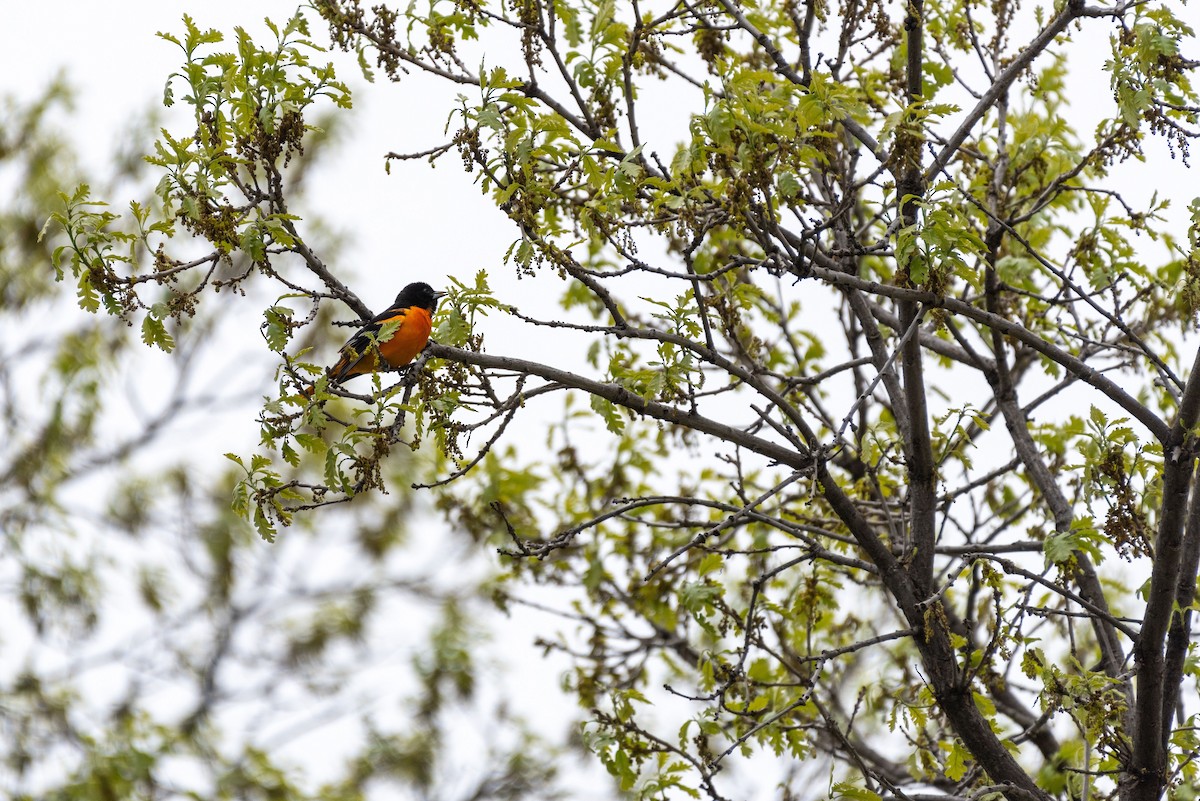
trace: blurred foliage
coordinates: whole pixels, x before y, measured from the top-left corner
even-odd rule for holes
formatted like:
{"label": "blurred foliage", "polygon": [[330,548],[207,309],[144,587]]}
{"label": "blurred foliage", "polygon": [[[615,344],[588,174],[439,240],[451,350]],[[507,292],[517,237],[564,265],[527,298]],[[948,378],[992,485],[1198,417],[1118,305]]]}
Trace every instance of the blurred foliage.
{"label": "blurred foliage", "polygon": [[[88,272],[114,253],[53,228],[40,230],[62,187],[88,182],[96,193],[145,192],[148,163],[115,159],[116,171],[80,165],[62,129],[72,93],[62,79],[33,101],[4,100],[0,124],[0,177],[12,190],[0,206],[0,284],[4,297],[0,365],[0,519],[5,636],[0,651],[1,788],[7,797],[29,799],[363,799],[398,792],[429,799],[556,797],[555,750],[535,738],[519,716],[488,698],[495,665],[484,626],[487,570],[420,571],[412,560],[429,546],[413,538],[413,519],[428,515],[407,490],[328,514],[268,547],[229,505],[240,473],[201,445],[238,409],[248,415],[271,369],[260,359],[245,390],[246,355],[229,350],[239,331],[256,326],[230,305],[216,313],[172,306],[172,291],[149,294],[142,325],[134,329],[118,316],[71,314],[77,302],[92,308],[101,274]],[[303,177],[336,138],[336,119],[304,138],[298,138],[287,191],[302,209]],[[137,233],[120,253],[132,272],[161,259]],[[162,204],[148,199],[133,207],[146,232],[170,230]],[[102,239],[112,218],[102,206],[88,205],[72,220]],[[212,263],[214,283],[233,280],[252,263],[239,252]],[[421,474],[426,464],[411,457],[389,462],[383,475],[390,484]],[[77,255],[83,280],[75,287],[57,280],[53,266],[67,251]],[[503,723],[505,733],[463,749],[458,733]],[[308,458],[296,461],[292,475],[310,481],[323,467]],[[174,351],[148,361],[137,340]],[[133,136],[147,143],[157,127],[150,116]],[[185,279],[173,291],[197,289]]]}

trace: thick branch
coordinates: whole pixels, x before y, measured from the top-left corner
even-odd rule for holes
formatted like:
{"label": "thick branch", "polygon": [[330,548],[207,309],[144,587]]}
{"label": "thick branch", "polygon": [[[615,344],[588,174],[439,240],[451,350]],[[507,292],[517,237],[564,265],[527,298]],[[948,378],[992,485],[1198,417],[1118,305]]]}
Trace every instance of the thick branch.
{"label": "thick branch", "polygon": [[1164,749],[1170,732],[1170,720],[1179,703],[1185,663],[1191,641],[1192,606],[1195,599],[1197,572],[1200,567],[1200,493],[1193,488],[1184,535],[1183,553],[1175,593],[1175,608],[1167,640],[1163,676],[1164,695],[1162,716],[1164,724],[1162,734]]}
{"label": "thick branch", "polygon": [[[906,559],[912,564],[917,585],[925,594],[931,590],[936,528],[935,516],[936,506],[935,469],[923,367],[923,350],[918,337],[913,337],[903,346],[901,364],[904,381],[903,397],[909,426],[903,431],[909,489],[911,535],[907,547]],[[897,173],[897,192],[900,216],[904,227],[911,230],[917,226],[920,203],[925,194],[925,183],[921,170],[921,155],[924,139],[919,125],[904,126],[897,140],[896,150],[900,161]],[[911,107],[923,100],[923,0],[909,0],[905,24],[907,60],[907,100]],[[919,324],[921,313],[917,301],[903,299],[899,305],[901,329],[905,331]],[[900,271],[908,277],[911,264],[898,264]]]}
{"label": "thick branch", "polygon": [[547,365],[520,359],[474,352],[432,343],[427,348],[431,356],[484,368],[511,371],[540,377],[599,397],[636,413],[705,433],[797,470],[810,470],[813,465],[812,455],[748,433],[741,429],[721,423],[693,412],[644,398],[617,384],[597,381]]}
{"label": "thick branch", "polygon": [[1164,639],[1173,619],[1178,586],[1184,581],[1195,587],[1195,574],[1183,576],[1183,534],[1189,507],[1194,515],[1200,500],[1189,502],[1196,455],[1192,432],[1200,415],[1200,353],[1198,349],[1182,398],[1177,419],[1163,445],[1164,465],[1162,485],[1162,500],[1149,593],[1142,629],[1134,648],[1137,689],[1132,757],[1122,780],[1124,796],[1132,801],[1157,801],[1168,778],[1165,739],[1169,721],[1164,712],[1164,702],[1168,696],[1164,686],[1165,670]]}

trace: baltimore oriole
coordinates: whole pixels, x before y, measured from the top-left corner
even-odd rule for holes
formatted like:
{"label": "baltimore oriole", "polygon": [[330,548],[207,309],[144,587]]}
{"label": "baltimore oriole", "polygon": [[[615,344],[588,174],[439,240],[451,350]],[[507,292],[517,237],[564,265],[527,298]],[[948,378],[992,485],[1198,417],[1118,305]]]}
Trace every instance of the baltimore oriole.
{"label": "baltimore oriole", "polygon": [[[381,370],[380,359],[391,369],[410,363],[422,350],[428,341],[432,329],[431,316],[439,299],[447,293],[433,290],[427,283],[417,282],[405,286],[387,309],[378,314],[352,336],[340,350],[340,358],[327,372],[330,383],[342,383],[356,376]],[[399,324],[390,337],[384,341],[377,340],[382,328],[389,324]],[[310,385],[303,393],[310,398],[314,390]]]}

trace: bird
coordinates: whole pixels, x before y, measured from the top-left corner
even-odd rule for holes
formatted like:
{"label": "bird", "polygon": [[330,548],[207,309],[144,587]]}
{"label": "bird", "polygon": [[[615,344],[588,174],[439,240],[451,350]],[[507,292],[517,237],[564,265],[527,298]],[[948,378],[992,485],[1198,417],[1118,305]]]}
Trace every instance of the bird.
{"label": "bird", "polygon": [[[431,286],[423,282],[414,282],[404,287],[390,306],[375,316],[352,336],[341,348],[338,361],[326,371],[331,383],[342,383],[354,377],[390,368],[397,368],[409,363],[422,351],[429,339],[432,328],[431,316],[438,301],[446,292],[433,290]],[[383,326],[399,324],[387,341],[378,339]],[[310,386],[304,390],[305,396],[311,398],[315,387]]]}

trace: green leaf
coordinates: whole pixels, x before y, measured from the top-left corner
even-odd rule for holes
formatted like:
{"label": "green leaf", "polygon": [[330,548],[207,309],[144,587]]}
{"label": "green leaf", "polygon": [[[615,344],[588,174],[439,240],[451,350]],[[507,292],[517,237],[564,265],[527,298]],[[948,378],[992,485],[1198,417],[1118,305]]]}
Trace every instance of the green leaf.
{"label": "green leaf", "polygon": [[721,569],[724,565],[724,559],[722,555],[714,552],[705,555],[699,565],[697,571],[699,576],[703,577],[717,570]]}
{"label": "green leaf", "polygon": [[950,750],[946,760],[945,773],[947,777],[953,781],[960,781],[966,773],[969,754],[956,739],[951,744]]}
{"label": "green leaf", "polygon": [[303,432],[299,432],[294,435],[298,444],[310,453],[318,455],[324,453],[327,448],[326,443],[320,437],[313,434]]}
{"label": "green leaf", "polygon": [[300,454],[286,441],[282,444],[281,453],[286,462],[293,467],[298,467],[300,464]]}
{"label": "green leaf", "polygon": [[149,313],[143,320],[141,328],[142,340],[146,345],[155,346],[166,352],[171,352],[174,347],[174,341],[161,321]]}
{"label": "green leaf", "polygon": [[778,182],[778,190],[781,196],[790,201],[799,195],[802,188],[800,183],[795,174],[789,171],[785,171],[779,175]]}
{"label": "green leaf", "polygon": [[597,395],[591,395],[589,399],[591,408],[603,418],[607,429],[612,433],[619,435],[623,433],[626,424],[620,408],[609,401]]}
{"label": "green leaf", "polygon": [[832,797],[836,799],[844,798],[853,801],[881,801],[881,796],[878,794],[859,786],[848,783],[835,783],[832,788]]}
{"label": "green leaf", "polygon": [[264,335],[269,348],[275,352],[282,352],[290,340],[292,311],[289,307],[277,306],[271,306],[265,312],[266,321],[263,326]]}

